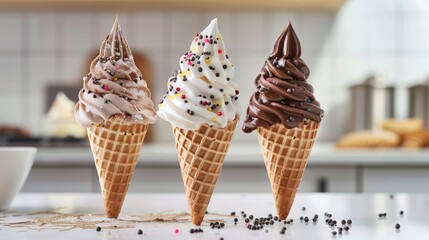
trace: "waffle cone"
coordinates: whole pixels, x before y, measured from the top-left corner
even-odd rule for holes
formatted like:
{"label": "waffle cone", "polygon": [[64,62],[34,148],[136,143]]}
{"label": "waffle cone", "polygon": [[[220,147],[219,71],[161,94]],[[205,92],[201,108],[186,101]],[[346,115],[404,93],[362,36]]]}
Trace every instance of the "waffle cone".
{"label": "waffle cone", "polygon": [[196,225],[200,225],[202,222],[223,165],[224,159],[239,118],[227,123],[226,128],[221,128],[212,127],[206,124],[202,125],[198,130],[186,130],[173,126],[173,132],[175,139],[177,152],[186,194],[188,199],[188,204],[192,221]]}
{"label": "waffle cone", "polygon": [[98,126],[93,125],[87,129],[87,132],[96,167],[103,196],[105,211],[108,218],[117,218],[121,210],[123,202],[129,186],[148,127],[148,125],[124,122],[124,119],[121,115],[112,117],[102,125]]}
{"label": "waffle cone", "polygon": [[270,181],[279,219],[286,219],[290,211],[297,191],[306,167],[308,157],[317,134],[319,124],[310,120],[307,125],[302,123],[298,127],[291,129],[287,129],[281,124],[274,125],[269,128],[258,128],[258,137],[260,145],[262,149],[264,160]]}

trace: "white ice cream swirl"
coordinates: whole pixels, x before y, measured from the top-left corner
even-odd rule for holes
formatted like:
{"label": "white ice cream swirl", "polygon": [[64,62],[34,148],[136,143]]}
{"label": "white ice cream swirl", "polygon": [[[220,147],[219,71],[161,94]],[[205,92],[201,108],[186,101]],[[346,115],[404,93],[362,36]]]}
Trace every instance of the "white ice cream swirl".
{"label": "white ice cream swirl", "polygon": [[217,25],[217,19],[214,19],[201,33],[196,35],[195,39],[191,43],[190,51],[184,54],[180,59],[180,70],[168,80],[168,90],[159,105],[159,109],[157,113],[161,118],[168,121],[173,125],[184,129],[195,130],[205,123],[219,128],[224,128],[228,122],[240,117],[241,107],[237,100],[239,91],[236,83],[232,82],[234,75],[234,69],[226,54],[223,41]]}

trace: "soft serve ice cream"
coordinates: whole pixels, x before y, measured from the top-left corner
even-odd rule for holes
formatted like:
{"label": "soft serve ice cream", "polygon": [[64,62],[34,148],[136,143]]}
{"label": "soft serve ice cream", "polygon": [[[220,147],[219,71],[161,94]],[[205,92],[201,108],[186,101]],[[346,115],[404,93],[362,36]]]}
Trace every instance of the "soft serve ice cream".
{"label": "soft serve ice cream", "polygon": [[307,123],[311,120],[320,124],[324,112],[313,94],[313,88],[307,81],[310,71],[308,67],[301,57],[301,47],[300,42],[290,22],[288,26],[277,39],[272,53],[265,62],[260,74],[256,77],[255,82],[257,90],[251,97],[247,111],[247,115],[243,127],[243,131],[247,133],[251,132],[259,127],[263,127],[267,128],[278,123],[289,129],[297,127],[301,123]]}
{"label": "soft serve ice cream", "polygon": [[196,35],[191,44],[190,51],[186,52],[180,59],[180,70],[168,80],[168,91],[164,96],[159,106],[158,115],[163,119],[168,121],[173,125],[184,129],[193,130],[198,129],[202,124],[206,124],[220,128],[224,128],[230,120],[231,121],[240,116],[241,106],[237,100],[239,92],[237,84],[232,81],[234,77],[234,67],[228,59],[222,37],[218,29],[217,22],[215,18],[201,33]]}
{"label": "soft serve ice cream", "polygon": [[131,50],[124,36],[117,19],[112,28],[110,33],[103,42],[101,46],[99,56],[93,60],[90,66],[90,72],[83,79],[83,88],[79,93],[79,101],[75,107],[75,118],[84,127],[101,124],[112,116],[119,115],[124,117],[125,121],[138,122],[142,124],[150,124],[155,122],[156,116],[150,96],[151,94],[147,86],[146,82],[142,77],[140,70],[136,67]]}
{"label": "soft serve ice cream", "polygon": [[74,110],[75,102],[71,101],[64,92],[58,92],[56,97],[51,107],[48,112],[44,118],[43,125],[43,135],[51,137],[58,137],[63,138],[71,136],[77,138],[83,138],[86,134],[85,129],[77,123],[74,119]]}
{"label": "soft serve ice cream", "polygon": [[79,93],[79,101],[75,107],[75,117],[79,123],[87,128],[87,132],[101,188],[106,216],[110,218],[118,218],[135,169],[143,142],[150,124],[155,122],[156,117],[149,91],[140,71],[135,65],[133,55],[116,19],[111,31],[101,45],[99,56],[91,62],[90,72],[83,80],[83,88]]}
{"label": "soft serve ice cream", "polygon": [[171,123],[179,162],[192,223],[199,226],[203,220],[217,181],[220,175],[225,157],[240,116],[241,108],[237,100],[239,92],[236,84],[232,82],[234,75],[234,69],[226,54],[222,37],[218,29],[216,18],[202,32],[197,34],[192,41],[190,48],[180,59],[180,70],[168,80],[168,89],[159,106],[158,115]]}

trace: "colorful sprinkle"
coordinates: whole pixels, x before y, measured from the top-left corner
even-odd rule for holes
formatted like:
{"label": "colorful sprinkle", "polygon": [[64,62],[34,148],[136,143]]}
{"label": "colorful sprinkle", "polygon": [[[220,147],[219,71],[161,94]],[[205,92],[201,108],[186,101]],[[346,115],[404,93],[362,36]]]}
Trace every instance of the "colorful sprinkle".
{"label": "colorful sprinkle", "polygon": [[220,49],[218,50],[218,54],[222,54],[223,51]]}
{"label": "colorful sprinkle", "polygon": [[183,77],[185,75],[190,74],[190,71],[184,71],[178,74],[179,77]]}
{"label": "colorful sprinkle", "polygon": [[104,90],[108,91],[109,89],[107,85],[104,85],[103,88]]}
{"label": "colorful sprinkle", "polygon": [[198,37],[196,37],[195,40],[196,43],[198,41]]}
{"label": "colorful sprinkle", "polygon": [[210,43],[210,41],[207,37],[204,41],[206,43]]}
{"label": "colorful sprinkle", "polygon": [[222,112],[218,112],[217,114],[218,116],[222,116],[223,115]]}
{"label": "colorful sprinkle", "polygon": [[204,60],[206,63],[210,63],[210,59],[208,58]]}
{"label": "colorful sprinkle", "polygon": [[179,229],[176,228],[174,232],[177,234],[179,233]]}
{"label": "colorful sprinkle", "polygon": [[117,64],[115,68],[117,69],[120,69],[120,66],[118,65]]}
{"label": "colorful sprinkle", "polygon": [[235,90],[235,94],[238,95],[239,94],[239,90]]}
{"label": "colorful sprinkle", "polygon": [[177,87],[176,90],[178,92],[180,92],[181,88],[179,87]]}
{"label": "colorful sprinkle", "polygon": [[182,96],[181,94],[181,99],[186,99],[186,95],[184,93]]}
{"label": "colorful sprinkle", "polygon": [[114,77],[113,80],[116,81],[119,79],[116,77]]}
{"label": "colorful sprinkle", "polygon": [[211,118],[212,122],[216,122],[217,118],[216,120],[216,117],[213,117]]}

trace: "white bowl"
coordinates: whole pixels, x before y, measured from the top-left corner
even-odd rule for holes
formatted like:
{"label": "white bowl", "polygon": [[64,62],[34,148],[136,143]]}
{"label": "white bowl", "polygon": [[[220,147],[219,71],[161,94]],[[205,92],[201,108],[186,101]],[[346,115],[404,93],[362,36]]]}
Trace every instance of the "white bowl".
{"label": "white bowl", "polygon": [[9,208],[9,207],[17,193],[20,191],[31,169],[36,155],[37,149],[33,147],[0,147],[0,210]]}

